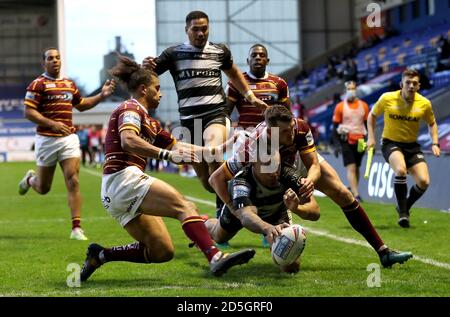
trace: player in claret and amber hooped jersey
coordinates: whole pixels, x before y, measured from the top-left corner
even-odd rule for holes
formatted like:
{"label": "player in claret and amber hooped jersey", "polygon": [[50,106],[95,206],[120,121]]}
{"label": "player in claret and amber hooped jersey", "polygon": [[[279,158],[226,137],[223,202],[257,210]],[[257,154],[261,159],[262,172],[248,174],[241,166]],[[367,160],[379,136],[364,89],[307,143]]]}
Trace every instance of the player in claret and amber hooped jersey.
{"label": "player in claret and amber hooped jersey", "polygon": [[165,160],[178,164],[197,163],[201,160],[195,153],[219,151],[218,147],[204,148],[177,141],[171,134],[162,129],[158,122],[149,116],[148,111],[158,107],[161,96],[159,79],[155,72],[143,68],[133,61],[123,56],[119,56],[118,64],[111,70],[111,74],[117,77],[126,84],[132,98],[122,103],[111,115],[105,142],[105,163],[102,181],[101,196],[104,207],[120,224],[136,242],[123,246],[106,248],[94,243],[88,246],[87,256],[81,271],[81,281],[87,280],[92,273],[104,263],[112,261],[124,261],[142,263],[158,263],[170,261],[173,257],[174,249],[169,233],[161,217],[170,217],[179,220],[185,233],[206,256],[213,274],[219,276],[227,271],[230,267],[248,262],[255,254],[254,250],[248,249],[228,254],[223,253],[215,246],[195,205],[182,196],[175,188],[161,180],[155,178],[144,173],[147,157]]}
{"label": "player in claret and amber hooped jersey", "polygon": [[[255,96],[269,105],[277,104],[281,104],[290,109],[289,89],[287,83],[281,78],[273,74],[267,72],[266,68],[270,61],[266,47],[261,44],[255,44],[250,48],[247,60],[249,66],[249,70],[242,74],[244,78],[255,95]],[[256,127],[260,122],[264,121],[264,114],[262,109],[255,106],[244,98],[235,87],[232,82],[228,82],[226,93],[230,114],[235,107],[240,115],[236,126],[246,129]]]}
{"label": "player in claret and amber hooped jersey", "polygon": [[81,197],[78,180],[80,157],[80,147],[79,140],[72,123],[72,113],[74,108],[80,111],[91,109],[104,99],[113,93],[115,86],[114,80],[107,80],[99,94],[88,98],[82,98],[76,84],[71,80],[60,77],[61,62],[59,51],[55,48],[47,48],[43,54],[43,64],[45,72],[37,78],[28,86],[25,98],[25,117],[38,125],[35,146],[37,173],[33,170],[29,170],[19,184],[19,194],[24,195],[31,187],[39,194],[46,194],[50,191],[56,166],[58,161],[62,169],[68,193],[68,202],[72,218],[72,229],[70,238],[77,240],[87,240],[80,225]]}

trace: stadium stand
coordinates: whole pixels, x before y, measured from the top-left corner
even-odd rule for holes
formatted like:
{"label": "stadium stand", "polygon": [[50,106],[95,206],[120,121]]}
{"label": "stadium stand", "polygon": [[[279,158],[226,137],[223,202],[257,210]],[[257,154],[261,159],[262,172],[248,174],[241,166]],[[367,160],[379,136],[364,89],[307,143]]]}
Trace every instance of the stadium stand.
{"label": "stadium stand", "polygon": [[[435,99],[447,92],[450,85],[450,60],[448,50],[448,40],[450,32],[450,24],[447,20],[427,27],[402,33],[388,38],[377,40],[375,45],[367,48],[363,45],[357,53],[351,52],[341,58],[334,56],[330,58],[327,65],[322,65],[313,69],[308,72],[304,71],[295,79],[288,82],[290,86],[291,95],[299,97],[306,105],[306,115],[310,123],[320,132],[318,142],[326,142],[330,139],[332,115],[335,103],[332,98],[329,87],[336,87],[345,80],[346,59],[353,59],[357,65],[358,95],[372,106],[382,93],[398,89],[398,83],[401,77],[401,72],[407,67],[418,69],[421,73],[423,78],[421,94],[430,99],[436,109]],[[309,106],[307,100],[314,95],[325,96],[325,101]],[[436,116],[438,121],[443,119],[440,115],[439,109]],[[383,121],[381,117],[379,124]]]}

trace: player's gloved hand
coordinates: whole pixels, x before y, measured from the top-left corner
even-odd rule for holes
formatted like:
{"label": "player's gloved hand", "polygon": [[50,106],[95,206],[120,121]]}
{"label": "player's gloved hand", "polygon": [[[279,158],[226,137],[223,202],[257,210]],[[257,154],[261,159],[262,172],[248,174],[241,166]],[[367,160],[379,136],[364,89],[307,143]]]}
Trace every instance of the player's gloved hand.
{"label": "player's gloved hand", "polygon": [[154,70],[156,67],[156,57],[153,57],[149,56],[145,58],[144,59],[142,63],[143,68],[149,69],[150,70]]}

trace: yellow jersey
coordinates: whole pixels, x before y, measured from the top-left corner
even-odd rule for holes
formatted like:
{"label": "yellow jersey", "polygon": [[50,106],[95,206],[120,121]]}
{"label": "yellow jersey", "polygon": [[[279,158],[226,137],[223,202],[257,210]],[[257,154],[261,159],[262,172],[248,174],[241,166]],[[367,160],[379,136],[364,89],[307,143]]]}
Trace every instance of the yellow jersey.
{"label": "yellow jersey", "polygon": [[419,122],[421,118],[428,123],[428,125],[435,123],[435,119],[431,104],[429,100],[418,93],[415,94],[414,102],[409,106],[404,102],[401,96],[401,90],[384,93],[373,107],[372,112],[376,117],[384,113],[384,125],[382,137],[397,142],[411,143],[417,141],[419,130]]}

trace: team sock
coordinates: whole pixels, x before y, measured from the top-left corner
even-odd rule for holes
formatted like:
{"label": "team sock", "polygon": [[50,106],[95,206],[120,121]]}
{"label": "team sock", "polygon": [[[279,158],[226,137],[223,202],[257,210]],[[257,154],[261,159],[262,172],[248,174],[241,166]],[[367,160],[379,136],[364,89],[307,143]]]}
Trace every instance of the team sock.
{"label": "team sock", "polygon": [[394,190],[396,195],[398,206],[398,208],[399,212],[403,213],[407,212],[407,189],[406,176],[395,176],[394,183]]}
{"label": "team sock", "polygon": [[354,202],[349,205],[342,208],[343,211],[349,222],[354,229],[361,234],[377,253],[381,252],[387,248],[368,218],[366,213],[359,203],[355,200]]}
{"label": "team sock", "polygon": [[28,185],[32,187],[35,183],[36,179],[36,176],[29,176],[26,181]]}
{"label": "team sock", "polygon": [[407,199],[407,210],[409,211],[413,204],[425,193],[426,189],[421,189],[419,186],[415,185],[411,187],[408,198]]}
{"label": "team sock", "polygon": [[202,218],[198,216],[193,216],[185,219],[182,223],[182,227],[187,237],[192,240],[199,249],[204,253],[207,258],[209,262],[219,250],[215,246],[211,238]]}
{"label": "team sock", "polygon": [[149,253],[149,249],[143,243],[139,242],[134,243],[122,246],[117,246],[110,248],[106,248],[100,252],[99,257],[102,263],[113,261],[122,261],[140,263],[150,263]]}
{"label": "team sock", "polygon": [[81,218],[78,216],[76,217],[72,217],[72,229],[74,229],[78,227],[80,227]]}

